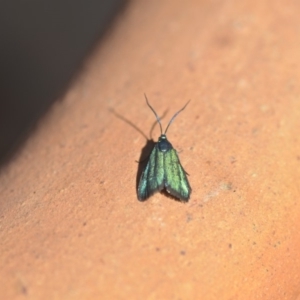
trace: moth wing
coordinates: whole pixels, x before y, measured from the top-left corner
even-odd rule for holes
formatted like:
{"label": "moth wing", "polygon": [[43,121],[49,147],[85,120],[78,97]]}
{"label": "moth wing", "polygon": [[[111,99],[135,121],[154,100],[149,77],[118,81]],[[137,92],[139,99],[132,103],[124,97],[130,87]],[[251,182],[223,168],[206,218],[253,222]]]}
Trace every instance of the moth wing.
{"label": "moth wing", "polygon": [[149,160],[141,176],[138,187],[138,199],[141,201],[145,200],[157,191],[161,191],[164,187],[164,154],[158,150],[157,143],[153,149],[150,155]]}
{"label": "moth wing", "polygon": [[165,163],[164,167],[165,177],[165,185],[166,189],[170,194],[179,199],[184,201],[188,201],[190,197],[191,189],[187,178],[186,173],[182,166],[181,166],[179,158],[175,149],[170,149],[165,155]]}

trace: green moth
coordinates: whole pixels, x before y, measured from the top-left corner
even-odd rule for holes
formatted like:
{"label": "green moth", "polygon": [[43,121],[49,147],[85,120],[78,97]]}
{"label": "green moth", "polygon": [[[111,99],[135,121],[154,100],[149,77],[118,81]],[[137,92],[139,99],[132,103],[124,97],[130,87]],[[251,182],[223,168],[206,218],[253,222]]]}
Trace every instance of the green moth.
{"label": "green moth", "polygon": [[191,188],[187,178],[187,174],[181,165],[179,158],[176,151],[166,137],[167,130],[177,115],[186,108],[189,102],[172,117],[164,133],[163,133],[160,119],[155,111],[149,103],[145,94],[147,106],[153,111],[160,126],[161,134],[150,155],[149,160],[141,176],[138,187],[138,198],[140,201],[144,201],[157,191],[161,191],[164,189],[173,196],[183,201],[188,201],[191,193]]}

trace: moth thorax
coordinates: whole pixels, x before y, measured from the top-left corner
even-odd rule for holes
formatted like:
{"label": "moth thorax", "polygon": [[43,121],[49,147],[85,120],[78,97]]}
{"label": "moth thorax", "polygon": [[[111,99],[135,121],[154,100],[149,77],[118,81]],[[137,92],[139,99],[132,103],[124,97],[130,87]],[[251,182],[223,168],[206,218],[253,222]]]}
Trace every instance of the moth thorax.
{"label": "moth thorax", "polygon": [[162,134],[159,139],[158,142],[158,147],[159,151],[164,152],[166,152],[173,148],[171,144],[167,139],[166,135],[164,134]]}

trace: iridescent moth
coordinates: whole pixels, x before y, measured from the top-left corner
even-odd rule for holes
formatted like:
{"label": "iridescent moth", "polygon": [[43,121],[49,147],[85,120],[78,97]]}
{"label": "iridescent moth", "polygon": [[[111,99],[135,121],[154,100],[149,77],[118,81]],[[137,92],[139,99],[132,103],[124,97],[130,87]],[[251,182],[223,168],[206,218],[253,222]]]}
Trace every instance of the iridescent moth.
{"label": "iridescent moth", "polygon": [[144,201],[157,191],[161,191],[165,189],[167,192],[176,198],[183,201],[188,201],[191,193],[191,188],[187,178],[187,174],[181,165],[179,158],[176,151],[166,137],[167,130],[177,115],[186,108],[189,102],[173,116],[168,124],[164,133],[163,133],[160,119],[155,111],[149,103],[145,94],[147,104],[153,112],[160,126],[161,134],[150,155],[149,160],[146,165],[146,166],[141,175],[138,187],[138,198],[140,201]]}

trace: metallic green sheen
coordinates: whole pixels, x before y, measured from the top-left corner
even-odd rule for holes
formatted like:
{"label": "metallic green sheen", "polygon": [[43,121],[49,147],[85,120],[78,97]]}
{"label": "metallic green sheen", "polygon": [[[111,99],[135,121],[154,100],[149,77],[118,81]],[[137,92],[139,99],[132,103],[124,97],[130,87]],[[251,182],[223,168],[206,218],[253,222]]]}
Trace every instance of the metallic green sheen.
{"label": "metallic green sheen", "polygon": [[179,158],[175,149],[174,148],[166,152],[164,156],[164,168],[165,186],[167,191],[172,195],[179,199],[183,200],[188,201],[191,192],[191,188],[188,181],[186,174],[180,163]]}
{"label": "metallic green sheen", "polygon": [[[183,201],[188,201],[190,196],[191,190],[186,174],[180,163],[179,158],[175,149],[169,144],[171,148],[166,151],[161,151],[159,148],[160,139],[158,143],[156,143],[152,151],[148,162],[142,174],[139,182],[138,191],[138,199],[142,201],[148,198],[157,191],[161,191],[165,188],[168,193],[177,198]],[[165,137],[163,140],[168,142]]]}

